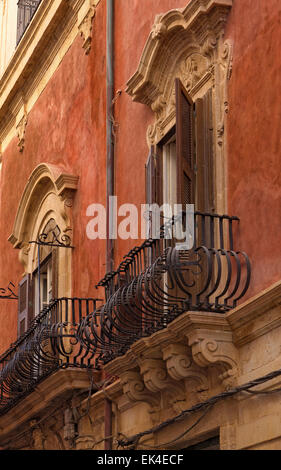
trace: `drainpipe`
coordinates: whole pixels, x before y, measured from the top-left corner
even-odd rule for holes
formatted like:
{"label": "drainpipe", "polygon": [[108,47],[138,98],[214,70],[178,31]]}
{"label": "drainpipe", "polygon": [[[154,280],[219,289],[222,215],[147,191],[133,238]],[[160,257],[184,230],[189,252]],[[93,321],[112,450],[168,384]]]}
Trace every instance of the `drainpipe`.
{"label": "drainpipe", "polygon": [[112,120],[113,114],[114,80],[114,0],[107,0],[107,12],[106,53],[107,57],[106,66],[106,148],[106,155],[107,201],[107,246],[106,263],[107,271],[112,271],[114,266],[113,260],[114,256],[114,252],[113,240],[109,238],[110,228],[113,227],[113,212],[109,202],[109,197],[114,195],[114,145],[113,124]]}
{"label": "drainpipe", "polygon": [[[114,83],[114,0],[107,0],[107,8],[106,13],[107,17],[106,26],[106,183],[107,187],[106,191],[107,203],[107,228],[106,265],[107,271],[112,271],[114,264],[113,265],[114,251],[113,240],[109,238],[110,227],[113,227],[112,222],[113,213],[109,203],[110,199],[109,198],[114,195],[114,141],[112,115],[113,111]],[[105,403],[104,416],[105,450],[109,450],[112,449],[112,438],[108,437],[112,435],[112,402],[106,398]]]}

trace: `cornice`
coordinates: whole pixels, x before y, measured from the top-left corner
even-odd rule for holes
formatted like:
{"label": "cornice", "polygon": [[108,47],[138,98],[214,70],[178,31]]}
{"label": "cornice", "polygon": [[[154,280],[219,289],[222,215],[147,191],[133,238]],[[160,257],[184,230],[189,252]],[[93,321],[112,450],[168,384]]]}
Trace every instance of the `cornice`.
{"label": "cornice", "polygon": [[72,396],[75,390],[88,390],[90,385],[88,370],[78,369],[70,369],[60,370],[48,377],[38,385],[34,391],[24,398],[8,412],[0,417],[0,446],[7,440],[11,439],[14,433],[19,434],[19,430],[26,426],[28,422],[36,417],[40,417],[40,413],[44,412],[49,405],[60,397],[66,398],[68,396]]}
{"label": "cornice", "polygon": [[[199,50],[201,54],[210,55],[208,50],[212,45],[213,38],[218,37],[223,30],[229,11],[232,6],[232,0],[192,0],[185,8],[171,10],[164,14],[156,16],[155,21],[144,48],[137,70],[127,83],[127,87],[126,92],[132,96],[133,100],[146,104],[153,107],[156,100],[164,94],[167,87],[167,82],[170,78],[164,71],[171,70],[177,56],[182,56],[183,53],[188,53],[196,52],[194,44],[201,45],[205,43],[203,50]],[[213,37],[210,37],[211,30]]]}
{"label": "cornice", "polygon": [[[19,150],[23,151],[24,137],[23,117],[25,117],[25,125],[28,114],[75,39],[80,34],[83,38],[81,51],[89,55],[92,37],[92,21],[95,13],[95,9],[100,0],[57,0],[55,1],[42,1],[16,49],[9,63],[0,79],[0,140],[3,152],[11,139],[21,132],[20,137]],[[17,129],[20,122],[21,128]]]}
{"label": "cornice", "polygon": [[33,213],[30,209],[35,200],[37,204],[41,200],[50,192],[54,192],[62,202],[69,207],[72,207],[72,200],[77,189],[79,177],[70,174],[65,171],[65,169],[51,164],[40,163],[33,171],[29,178],[21,197],[16,215],[12,233],[7,240],[12,244],[14,248],[22,248],[27,241],[24,237],[27,235],[27,222]]}
{"label": "cornice", "polygon": [[228,313],[226,318],[227,322],[230,326],[233,333],[233,342],[238,346],[248,343],[261,336],[281,326],[281,281],[279,281],[269,287]]}

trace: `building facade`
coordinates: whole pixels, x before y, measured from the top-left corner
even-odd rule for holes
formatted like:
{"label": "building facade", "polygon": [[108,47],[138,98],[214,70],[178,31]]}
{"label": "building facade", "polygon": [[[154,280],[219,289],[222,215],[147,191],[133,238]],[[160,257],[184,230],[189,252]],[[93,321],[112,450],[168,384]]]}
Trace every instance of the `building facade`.
{"label": "building facade", "polygon": [[[5,449],[60,450],[145,449],[202,449],[225,450],[281,448],[281,431],[279,410],[281,301],[280,260],[281,189],[279,184],[280,160],[280,59],[279,48],[281,7],[279,1],[229,0],[53,0],[0,0],[1,49],[0,54],[0,315],[0,448]],[[187,228],[187,220],[193,224],[192,245],[176,244],[177,219]],[[169,209],[178,205],[196,210],[173,217]],[[154,232],[154,208],[162,206],[159,228]]]}

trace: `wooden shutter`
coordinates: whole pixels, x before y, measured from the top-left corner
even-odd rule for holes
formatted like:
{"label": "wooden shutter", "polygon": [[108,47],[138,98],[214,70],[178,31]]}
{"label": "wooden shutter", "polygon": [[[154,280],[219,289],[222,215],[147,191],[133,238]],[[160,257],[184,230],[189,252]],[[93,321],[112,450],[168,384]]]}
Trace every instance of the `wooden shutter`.
{"label": "wooden shutter", "polygon": [[146,192],[146,204],[151,204],[155,202],[156,194],[156,171],[155,158],[153,150],[153,148],[151,148],[147,161],[145,168],[145,172]]}
{"label": "wooden shutter", "polygon": [[156,152],[155,152],[153,147],[152,147],[149,154],[146,165],[146,204],[152,204],[156,203],[160,205],[162,204],[163,192],[162,167],[162,148],[157,147]]}
{"label": "wooden shutter", "polygon": [[195,203],[195,183],[194,160],[194,110],[193,103],[179,79],[176,79],[175,83],[176,91],[176,141],[177,175],[177,202],[182,205]]}
{"label": "wooden shutter", "polygon": [[28,273],[22,280],[19,284],[18,295],[18,337],[25,333],[29,326],[30,322],[32,318],[32,294],[31,277]]}
{"label": "wooden shutter", "polygon": [[196,140],[196,150],[197,170],[196,174],[197,192],[197,210],[205,212],[214,212],[214,182],[213,159],[213,135],[212,112],[212,91],[211,89],[201,98],[196,100],[195,106],[196,110],[195,128]]}

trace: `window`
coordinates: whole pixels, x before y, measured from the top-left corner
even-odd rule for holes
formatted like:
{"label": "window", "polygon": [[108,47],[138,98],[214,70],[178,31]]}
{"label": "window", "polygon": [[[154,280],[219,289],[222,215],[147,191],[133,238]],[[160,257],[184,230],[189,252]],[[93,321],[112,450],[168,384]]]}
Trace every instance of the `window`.
{"label": "window", "polygon": [[211,89],[202,97],[193,102],[178,78],[175,83],[176,105],[176,123],[156,146],[156,151],[152,151],[146,166],[146,185],[147,203],[151,204],[157,202],[160,206],[164,203],[171,204],[195,204],[195,210],[214,212],[213,153],[212,135],[213,131],[212,120],[212,93]]}
{"label": "window", "polygon": [[18,3],[17,27],[17,44],[18,44],[23,35],[31,20],[35,12],[41,1],[42,0],[19,0]]}
{"label": "window", "polygon": [[216,436],[200,442],[191,446],[185,448],[186,451],[197,450],[220,450],[219,436]]}
{"label": "window", "polygon": [[51,301],[57,297],[57,286],[58,282],[57,275],[58,270],[57,261],[57,248],[52,247],[52,243],[57,234],[58,228],[54,219],[52,217],[45,226],[42,233],[39,235],[38,240],[46,244],[38,244],[36,252],[37,256],[35,260],[37,267],[33,270],[32,274],[27,274],[20,283],[19,290],[19,298],[18,303],[19,307],[18,322],[18,336],[22,335],[28,328],[31,322],[44,308],[48,306]]}

